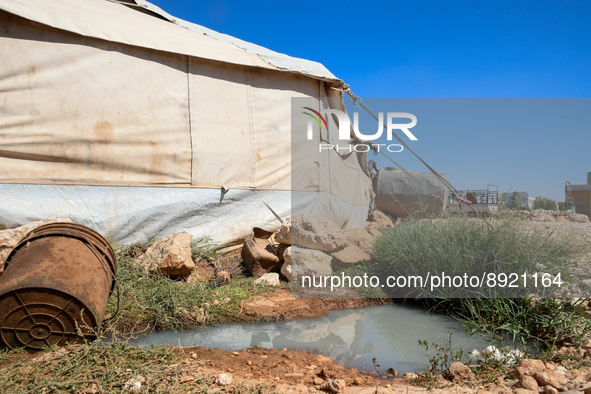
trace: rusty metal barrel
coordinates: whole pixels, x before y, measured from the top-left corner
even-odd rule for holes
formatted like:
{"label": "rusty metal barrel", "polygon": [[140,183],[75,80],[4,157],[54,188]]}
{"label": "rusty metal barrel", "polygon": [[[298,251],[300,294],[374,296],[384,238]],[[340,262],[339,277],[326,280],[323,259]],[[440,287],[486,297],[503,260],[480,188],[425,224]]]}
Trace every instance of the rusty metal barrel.
{"label": "rusty metal barrel", "polygon": [[110,244],[99,234],[93,230],[81,225],[70,223],[53,223],[39,227],[28,234],[22,239],[7,258],[4,274],[0,278],[0,345],[10,348],[25,348],[32,351],[39,350],[51,345],[62,345],[96,338],[96,329],[104,317],[108,299],[114,288],[116,269],[116,257]]}

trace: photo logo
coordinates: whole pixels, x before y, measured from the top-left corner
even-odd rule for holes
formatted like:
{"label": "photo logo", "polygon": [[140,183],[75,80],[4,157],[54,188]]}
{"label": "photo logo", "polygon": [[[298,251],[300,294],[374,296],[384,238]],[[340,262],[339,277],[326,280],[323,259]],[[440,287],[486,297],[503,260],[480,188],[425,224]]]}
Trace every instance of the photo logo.
{"label": "photo logo", "polygon": [[[307,112],[302,112],[305,114],[309,116],[314,119],[318,124],[321,131],[322,129],[322,125],[320,121],[320,120],[321,119],[325,126],[325,128],[328,133],[328,126],[326,121],[322,115],[317,111],[311,108],[307,107],[302,107],[307,110],[311,111],[318,116],[318,117],[317,117]],[[309,120],[308,125],[307,136],[308,140],[312,140],[313,139],[313,135],[312,124]]]}
{"label": "photo logo", "polygon": [[[314,113],[302,112],[310,117],[307,126],[307,139],[312,141],[314,137],[313,128],[314,124],[312,120],[315,120],[321,132],[323,123],[328,135],[328,124],[322,114],[330,114],[335,115],[338,121],[338,132],[339,140],[346,141],[350,141],[351,122],[349,116],[343,111],[332,109],[321,109],[320,112],[308,107],[301,107]],[[386,126],[387,140],[391,142],[394,130],[400,130],[412,141],[419,140],[408,130],[417,125],[417,120],[416,116],[410,113],[402,112],[388,112],[386,116]],[[344,150],[359,152],[366,152],[372,149],[379,151],[381,146],[385,146],[389,152],[402,152],[403,146],[399,144],[389,144],[391,145],[371,143],[373,144],[359,144],[342,146],[329,144],[319,144],[319,151],[331,149]],[[384,129],[384,112],[379,112],[378,129],[376,133],[368,135],[362,133],[359,129],[359,117],[358,112],[354,112],[353,131],[358,140],[365,141],[372,141],[376,140],[382,136]],[[394,123],[394,119],[400,119],[402,118],[410,119],[410,123]]]}

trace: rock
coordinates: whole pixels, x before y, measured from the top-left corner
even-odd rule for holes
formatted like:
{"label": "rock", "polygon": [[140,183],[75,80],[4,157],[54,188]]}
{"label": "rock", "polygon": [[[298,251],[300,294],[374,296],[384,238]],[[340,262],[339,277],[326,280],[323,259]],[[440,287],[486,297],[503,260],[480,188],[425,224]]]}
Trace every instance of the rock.
{"label": "rock", "polygon": [[407,373],[403,374],[404,378],[409,379],[414,379],[418,378],[418,375],[416,373],[409,372]]}
{"label": "rock", "polygon": [[587,215],[574,213],[575,212],[568,212],[567,215],[568,220],[572,222],[585,223],[589,223],[590,221],[589,217]]}
{"label": "rock", "polygon": [[369,261],[371,257],[369,254],[357,246],[351,245],[338,252],[332,253],[332,257],[333,257],[339,262],[343,264],[353,264],[362,261]]}
{"label": "rock", "polygon": [[551,371],[545,370],[547,371],[533,373],[532,377],[540,384],[538,385],[547,386],[551,386],[561,391],[563,384],[567,383],[568,380],[565,375],[556,371]]}
{"label": "rock", "polygon": [[280,243],[291,245],[292,241],[291,232],[291,217],[287,217],[289,218],[285,219],[281,226],[279,230],[275,235],[275,241],[279,242]]}
{"label": "rock", "polygon": [[343,230],[345,235],[346,235],[350,246],[356,246],[365,251],[369,253],[371,251],[376,238],[372,235],[365,229],[360,229],[354,228],[352,229]]}
{"label": "rock", "polygon": [[375,225],[373,223],[368,226],[365,227],[365,229],[372,237],[376,238],[381,236],[381,233]]}
{"label": "rock", "polygon": [[537,391],[520,388],[517,388],[513,390],[513,394],[538,394],[538,392]]}
{"label": "rock", "polygon": [[308,213],[300,213],[292,216],[292,244],[304,248],[316,250],[331,253],[344,249],[349,243],[349,239],[340,227],[328,219]]}
{"label": "rock", "polygon": [[152,273],[159,272],[171,277],[185,277],[191,274],[195,266],[192,259],[190,246],[191,238],[190,234],[184,232],[172,235],[164,239],[155,242],[148,248],[144,256],[140,256],[139,261],[143,262]]}
{"label": "rock", "polygon": [[556,222],[567,223],[569,222],[569,219],[567,217],[559,215],[560,216],[556,216]]}
{"label": "rock", "polygon": [[332,359],[326,356],[321,355],[317,355],[316,358],[316,362],[320,365],[328,363],[332,363],[333,361]]}
{"label": "rock", "polygon": [[546,370],[546,366],[544,364],[541,360],[529,359],[522,359],[516,366],[513,372],[513,377],[516,379],[520,379],[524,376],[532,376],[536,372],[541,372]]}
{"label": "rock", "polygon": [[525,389],[532,390],[536,390],[536,392],[539,388],[539,387],[536,380],[532,377],[527,375],[521,377],[518,382],[518,386]]}
{"label": "rock", "polygon": [[469,367],[460,362],[453,362],[450,366],[447,372],[449,378],[454,381],[472,381],[476,379],[475,374],[471,371]]}
{"label": "rock", "polygon": [[556,218],[550,213],[547,213],[545,210],[537,209],[535,210],[534,210],[529,214],[529,218],[533,221],[540,222],[555,222]]}
{"label": "rock", "polygon": [[393,368],[389,368],[388,371],[388,373],[394,377],[398,377],[401,376],[400,372]]}
{"label": "rock", "polygon": [[218,286],[222,284],[229,283],[231,279],[231,278],[230,274],[226,271],[220,271],[214,280],[217,282]]}
{"label": "rock", "polygon": [[591,339],[586,339],[583,343],[583,348],[587,349],[591,349]]}
{"label": "rock", "polygon": [[321,385],[319,389],[322,390],[329,390],[335,393],[339,393],[345,389],[346,385],[344,380],[340,379],[334,379],[325,382]]}
{"label": "rock", "polygon": [[321,276],[330,275],[332,271],[331,263],[333,258],[330,256],[320,251],[316,250],[306,249],[292,246],[292,282],[294,278],[297,282],[303,276]]}
{"label": "rock", "polygon": [[319,377],[315,376],[313,379],[313,384],[316,385],[320,385],[324,383],[324,379],[323,379]]}
{"label": "rock", "polygon": [[551,386],[544,386],[543,390],[545,394],[558,394],[558,390],[555,388]]}
{"label": "rock", "polygon": [[136,379],[130,379],[124,383],[124,389],[130,391],[140,391],[142,385],[140,381]]}
{"label": "rock", "polygon": [[222,373],[218,375],[215,380],[215,384],[223,386],[230,385],[232,382],[232,377],[230,374],[224,373]]}
{"label": "rock", "polygon": [[190,375],[185,375],[180,377],[179,383],[184,383],[195,380],[194,379],[194,377]]}
{"label": "rock", "polygon": [[72,223],[71,218],[49,218],[44,220],[34,221],[22,226],[10,229],[0,230],[0,276],[2,275],[5,261],[8,256],[21,239],[33,230],[43,225],[53,223],[61,222]]}
{"label": "rock", "polygon": [[279,275],[278,273],[267,273],[256,279],[254,283],[257,284],[264,284],[270,286],[277,286],[280,284]]}
{"label": "rock", "polygon": [[394,223],[393,221],[389,216],[378,210],[374,210],[368,217],[368,221],[373,223],[375,224],[377,228],[394,227]]}
{"label": "rock", "polygon": [[286,278],[288,282],[291,282],[292,265],[291,250],[291,246],[286,249],[285,250],[283,254],[283,260],[284,260],[283,264],[281,268],[281,274]]}

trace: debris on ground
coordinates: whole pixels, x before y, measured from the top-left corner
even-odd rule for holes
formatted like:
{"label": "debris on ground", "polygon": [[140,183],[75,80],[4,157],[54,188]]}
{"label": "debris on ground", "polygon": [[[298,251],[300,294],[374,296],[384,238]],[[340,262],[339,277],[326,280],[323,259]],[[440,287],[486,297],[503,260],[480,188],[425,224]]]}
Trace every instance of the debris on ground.
{"label": "debris on ground", "polygon": [[151,273],[159,272],[170,277],[176,278],[181,277],[188,277],[195,267],[191,254],[191,235],[185,232],[178,233],[157,241],[150,245],[143,256],[138,258],[146,267]]}
{"label": "debris on ground", "polygon": [[270,286],[279,286],[280,282],[279,278],[279,274],[275,273],[266,273],[253,282],[256,284],[264,284]]}
{"label": "debris on ground", "polygon": [[276,246],[272,245],[269,241],[269,239],[274,233],[258,228],[253,229],[254,235],[251,239],[246,239],[242,249],[241,256],[251,275],[260,276],[272,271],[278,271],[280,268],[280,259],[277,255],[278,250]]}
{"label": "debris on ground", "polygon": [[531,211],[517,211],[517,215],[521,218],[525,220],[529,220],[537,222],[559,222],[566,223],[570,222],[579,223],[589,223],[590,221],[589,217],[583,214],[579,214],[571,211],[553,211],[541,209],[536,209]]}

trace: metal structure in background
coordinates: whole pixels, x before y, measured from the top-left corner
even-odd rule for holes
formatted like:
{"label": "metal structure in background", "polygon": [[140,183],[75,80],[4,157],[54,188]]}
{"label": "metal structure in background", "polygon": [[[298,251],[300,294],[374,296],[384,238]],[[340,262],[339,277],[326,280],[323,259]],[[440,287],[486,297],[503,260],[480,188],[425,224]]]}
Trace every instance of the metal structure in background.
{"label": "metal structure in background", "polygon": [[[476,212],[482,215],[488,215],[492,214],[498,210],[501,204],[501,196],[499,195],[498,186],[489,184],[486,189],[480,189],[458,190],[457,192],[471,202],[470,209],[458,199],[456,192],[451,191],[448,200],[448,212],[455,213],[471,213]],[[489,186],[494,186],[497,190],[491,190]]]}
{"label": "metal structure in background", "polygon": [[52,223],[33,230],[22,239],[7,258],[4,274],[0,279],[0,345],[13,349],[23,347],[31,351],[36,351],[52,345],[60,345],[96,338],[96,329],[104,317],[108,300],[115,286],[116,258],[112,247],[100,234],[84,226],[71,223]]}

